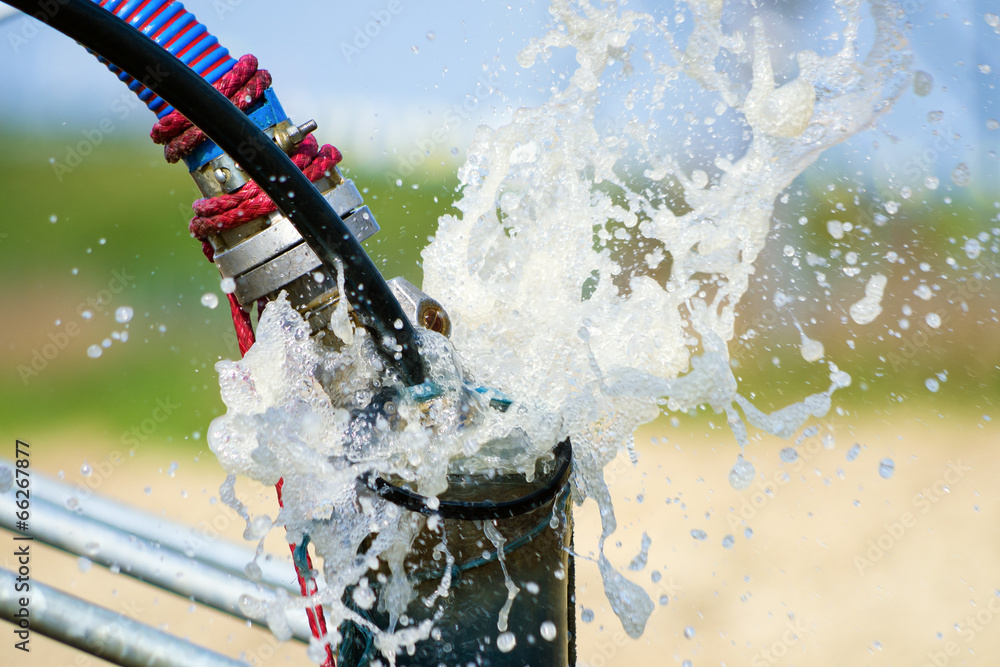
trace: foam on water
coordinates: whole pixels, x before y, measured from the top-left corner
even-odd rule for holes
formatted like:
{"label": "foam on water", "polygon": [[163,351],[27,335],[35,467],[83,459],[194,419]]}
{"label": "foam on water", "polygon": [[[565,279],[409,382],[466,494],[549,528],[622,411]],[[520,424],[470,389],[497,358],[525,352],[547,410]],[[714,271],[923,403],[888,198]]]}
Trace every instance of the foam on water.
{"label": "foam on water", "polygon": [[[603,526],[598,564],[610,604],[630,636],[640,636],[655,605],[641,586],[630,581],[603,556],[603,544],[618,526],[602,469],[622,450],[631,451],[634,430],[661,413],[707,406],[726,416],[740,446],[748,443],[747,424],[789,438],[807,418],[826,414],[834,391],[851,381],[830,362],[830,388],[768,415],[740,395],[728,361],[737,305],[747,289],[770,226],[776,198],[823,151],[871,125],[907,85],[909,64],[898,6],[890,2],[838,1],[840,39],[824,53],[800,51],[796,77],[779,85],[772,68],[766,21],[754,15],[744,31],[723,28],[721,1],[689,2],[691,34],[672,35],[664,21],[611,4],[599,7],[553,0],[553,29],[521,52],[518,64],[541,69],[557,50],[573,51],[576,69],[556,81],[549,99],[538,107],[517,109],[506,126],[480,129],[459,172],[462,187],[456,215],[444,216],[423,256],[424,290],[444,304],[453,321],[452,342],[427,333],[422,342],[434,378],[447,391],[424,410],[404,398],[394,400],[392,418],[380,418],[364,433],[350,430],[351,412],[364,408],[390,383],[367,335],[353,330],[345,310],[334,314],[332,329],[344,346],[337,352],[310,339],[308,327],[282,298],[265,309],[255,345],[242,361],[218,364],[227,414],[213,422],[208,441],[227,472],[272,484],[284,478],[284,507],[272,524],[286,527],[291,541],[308,537],[323,562],[325,585],[317,596],[330,609],[331,642],[340,641],[334,629],[346,618],[370,629],[387,659],[431,634],[430,621],[384,633],[342,603],[345,592],[385,562],[392,574],[382,588],[382,603],[397,620],[413,594],[402,567],[409,545],[425,520],[357,491],[360,473],[397,474],[426,496],[446,490],[448,468],[533,470],[534,460],[569,435],[574,450],[573,498],[598,502]],[[688,146],[671,138],[700,133],[697,113],[678,118],[685,106],[704,106],[737,137],[736,147],[693,170]],[[501,390],[516,401],[507,413],[492,412],[461,392],[463,380]],[[736,489],[751,484],[754,466],[740,457],[729,478]],[[870,51],[859,60],[859,31],[869,7],[874,20]],[[803,357],[820,361],[822,345],[803,336]],[[507,581],[510,598],[497,619],[501,632],[519,583]],[[499,635],[504,649],[516,638]]]}

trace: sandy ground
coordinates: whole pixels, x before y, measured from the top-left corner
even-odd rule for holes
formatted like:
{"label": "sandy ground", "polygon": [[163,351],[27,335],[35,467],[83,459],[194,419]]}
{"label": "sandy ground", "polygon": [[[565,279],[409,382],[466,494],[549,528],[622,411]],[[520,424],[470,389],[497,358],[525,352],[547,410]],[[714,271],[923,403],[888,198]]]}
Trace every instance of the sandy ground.
{"label": "sandy ground", "polygon": [[[607,556],[631,579],[642,585],[657,604],[641,639],[629,639],[606,603],[595,561],[599,519],[591,500],[576,510],[578,564],[579,664],[594,667],[609,665],[777,665],[1000,665],[1000,548],[1000,458],[993,454],[1000,441],[998,424],[973,416],[943,418],[934,412],[901,411],[881,419],[841,417],[821,423],[818,431],[801,439],[798,461],[783,464],[778,452],[793,443],[768,437],[751,445],[746,454],[758,471],[758,483],[739,493],[726,480],[738,452],[726,430],[693,425],[642,432],[636,437],[640,460],[634,468],[623,456],[608,469],[620,529],[607,542]],[[268,633],[96,565],[81,568],[77,558],[35,545],[31,577],[255,665],[309,664],[302,644],[278,644]],[[216,498],[223,477],[211,455],[181,458],[173,474],[160,449],[143,448],[99,478],[97,492],[190,524],[220,528],[236,542],[243,526]],[[105,461],[113,448],[67,432],[32,439],[33,468],[81,482],[80,463]],[[32,634],[30,655],[14,650],[11,627],[1,623],[0,666],[81,667],[106,663]],[[639,553],[644,532],[651,539],[646,566],[634,571],[628,566]],[[274,507],[273,490],[242,488],[263,507]],[[12,567],[11,535],[3,532],[2,566]],[[892,457],[896,468],[889,480],[879,476],[879,461]],[[273,535],[268,548],[285,553],[279,535]],[[853,461],[847,455],[855,443],[860,447]]]}

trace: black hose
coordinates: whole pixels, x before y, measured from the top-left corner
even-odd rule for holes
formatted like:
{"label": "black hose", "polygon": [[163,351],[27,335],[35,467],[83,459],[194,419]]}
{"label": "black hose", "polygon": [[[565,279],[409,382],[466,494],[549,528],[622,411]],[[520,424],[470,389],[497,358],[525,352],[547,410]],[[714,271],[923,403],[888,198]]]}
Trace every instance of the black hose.
{"label": "black hose", "polygon": [[378,476],[369,479],[368,484],[378,495],[393,503],[411,511],[427,515],[438,515],[446,519],[477,520],[491,520],[508,518],[524,514],[544,506],[552,500],[567,483],[572,463],[572,447],[568,438],[557,445],[554,451],[557,466],[551,477],[529,493],[514,500],[497,502],[489,501],[476,502],[439,500],[433,501],[429,498],[394,485]]}
{"label": "black hose", "polygon": [[256,126],[254,122],[193,70],[153,41],[90,0],[3,0],[8,4],[43,21],[116,65],[165,100],[200,129],[246,171],[291,222],[330,272],[335,271],[335,258],[343,260],[346,295],[362,325],[367,329],[388,365],[396,369],[403,383],[411,387],[425,380],[425,368],[418,350],[417,334],[374,264],[334,210],[284,152]]}
{"label": "black hose", "polygon": [[[344,282],[348,300],[389,366],[397,370],[403,383],[411,387],[425,380],[425,366],[419,353],[417,335],[377,268],[334,210],[284,152],[256,126],[254,122],[198,74],[152,40],[90,0],[3,0],[7,4],[34,16],[113,63],[163,99],[194,124],[242,167],[274,202],[330,271],[335,271],[335,259],[340,257],[344,266]],[[512,517],[538,508],[549,502],[567,482],[573,456],[568,438],[554,449],[558,468],[549,480],[525,496],[511,501],[493,502],[441,501],[435,509],[430,509],[428,499],[376,477],[368,482],[380,496],[412,511],[455,519],[484,520]]]}

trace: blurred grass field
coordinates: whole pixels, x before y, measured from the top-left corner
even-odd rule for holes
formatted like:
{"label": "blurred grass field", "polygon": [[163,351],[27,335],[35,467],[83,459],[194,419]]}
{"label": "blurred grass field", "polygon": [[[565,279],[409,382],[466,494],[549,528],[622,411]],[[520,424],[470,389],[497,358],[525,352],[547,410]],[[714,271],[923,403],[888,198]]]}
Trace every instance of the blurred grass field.
{"label": "blurred grass field", "polygon": [[[0,133],[0,197],[6,211],[0,226],[0,306],[7,324],[0,333],[0,359],[5,376],[0,391],[0,415],[8,433],[67,424],[115,441],[166,398],[181,405],[159,434],[178,447],[204,430],[221,408],[212,364],[237,353],[225,302],[213,310],[199,303],[205,293],[221,295],[217,270],[207,262],[186,228],[196,190],[182,166],[165,164],[156,146],[109,137],[69,173],[57,173],[52,160],[62,164],[76,137],[23,137]],[[924,209],[876,231],[871,244],[910,253],[912,261],[932,262],[932,281],[944,286],[935,303],[946,324],[910,342],[918,327],[892,340],[881,327],[856,327],[845,317],[846,305],[859,296],[856,284],[834,282],[834,296],[819,296],[806,328],[826,346],[827,355],[857,380],[838,397],[848,404],[877,406],[887,400],[988,408],[1000,394],[1000,328],[996,320],[995,256],[986,251],[972,284],[973,271],[946,273],[945,258],[964,233],[987,226],[992,206],[985,200],[957,203],[946,210]],[[797,353],[798,333],[786,313],[770,313],[774,292],[790,279],[780,253],[789,234],[803,251],[830,252],[821,212],[839,197],[804,183],[786,218],[810,208],[812,223],[804,229],[778,221],[770,245],[758,261],[762,271],[739,309],[738,335],[754,330],[731,346],[743,392],[777,408],[827,384],[823,364],[808,364]],[[420,285],[419,253],[456,197],[455,165],[445,164],[398,187],[386,177],[392,171],[347,155],[341,169],[362,188],[383,230],[365,245],[386,277],[401,275]],[[878,266],[891,277],[884,303],[887,318],[898,318],[901,304],[924,305],[912,296],[905,269]],[[135,309],[126,343],[116,341],[97,359],[87,358],[87,348],[127,329],[113,318],[121,305]],[[935,395],[919,388],[930,372],[949,371],[948,390]],[[842,216],[860,215],[848,209]]]}

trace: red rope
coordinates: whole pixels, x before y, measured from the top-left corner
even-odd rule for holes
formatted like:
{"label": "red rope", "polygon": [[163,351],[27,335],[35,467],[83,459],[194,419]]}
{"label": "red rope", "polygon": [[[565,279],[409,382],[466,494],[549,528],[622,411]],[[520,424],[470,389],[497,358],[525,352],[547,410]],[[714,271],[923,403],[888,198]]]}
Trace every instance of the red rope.
{"label": "red rope", "polygon": [[[204,254],[213,262],[214,250],[207,240],[208,236],[233,227],[276,210],[276,205],[252,180],[234,193],[196,201],[193,206],[196,216],[189,225],[192,235],[202,241]],[[244,55],[232,70],[213,85],[243,111],[259,100],[271,83],[270,73],[259,69],[257,59],[252,55]],[[175,110],[158,121],[151,132],[151,137],[156,144],[165,144],[164,153],[168,162],[176,162],[192,151],[207,137],[186,118]],[[291,158],[312,182],[329,175],[341,158],[341,153],[331,145],[319,146],[315,138],[309,134],[293,151]],[[250,312],[244,309],[231,292],[228,297],[241,356],[245,355],[255,341]],[[323,639],[328,633],[322,604],[305,609],[313,638]],[[319,590],[312,573],[312,560],[306,550],[307,572],[296,571],[301,593],[305,597],[313,595]],[[326,654],[322,667],[337,667],[331,646],[328,641],[325,646]],[[282,495],[283,479],[278,479],[276,489],[279,506],[283,507]],[[290,542],[289,547],[294,557],[297,545]]]}
{"label": "red rope", "polygon": [[[191,221],[189,229],[193,236],[203,240],[208,236],[240,225],[250,220],[268,214],[278,208],[255,182],[249,182],[237,191],[233,193],[195,201],[193,207],[196,216]],[[291,155],[291,159],[312,182],[324,176],[328,176],[341,159],[341,153],[330,144],[319,148],[316,138],[310,135],[298,144]]]}

